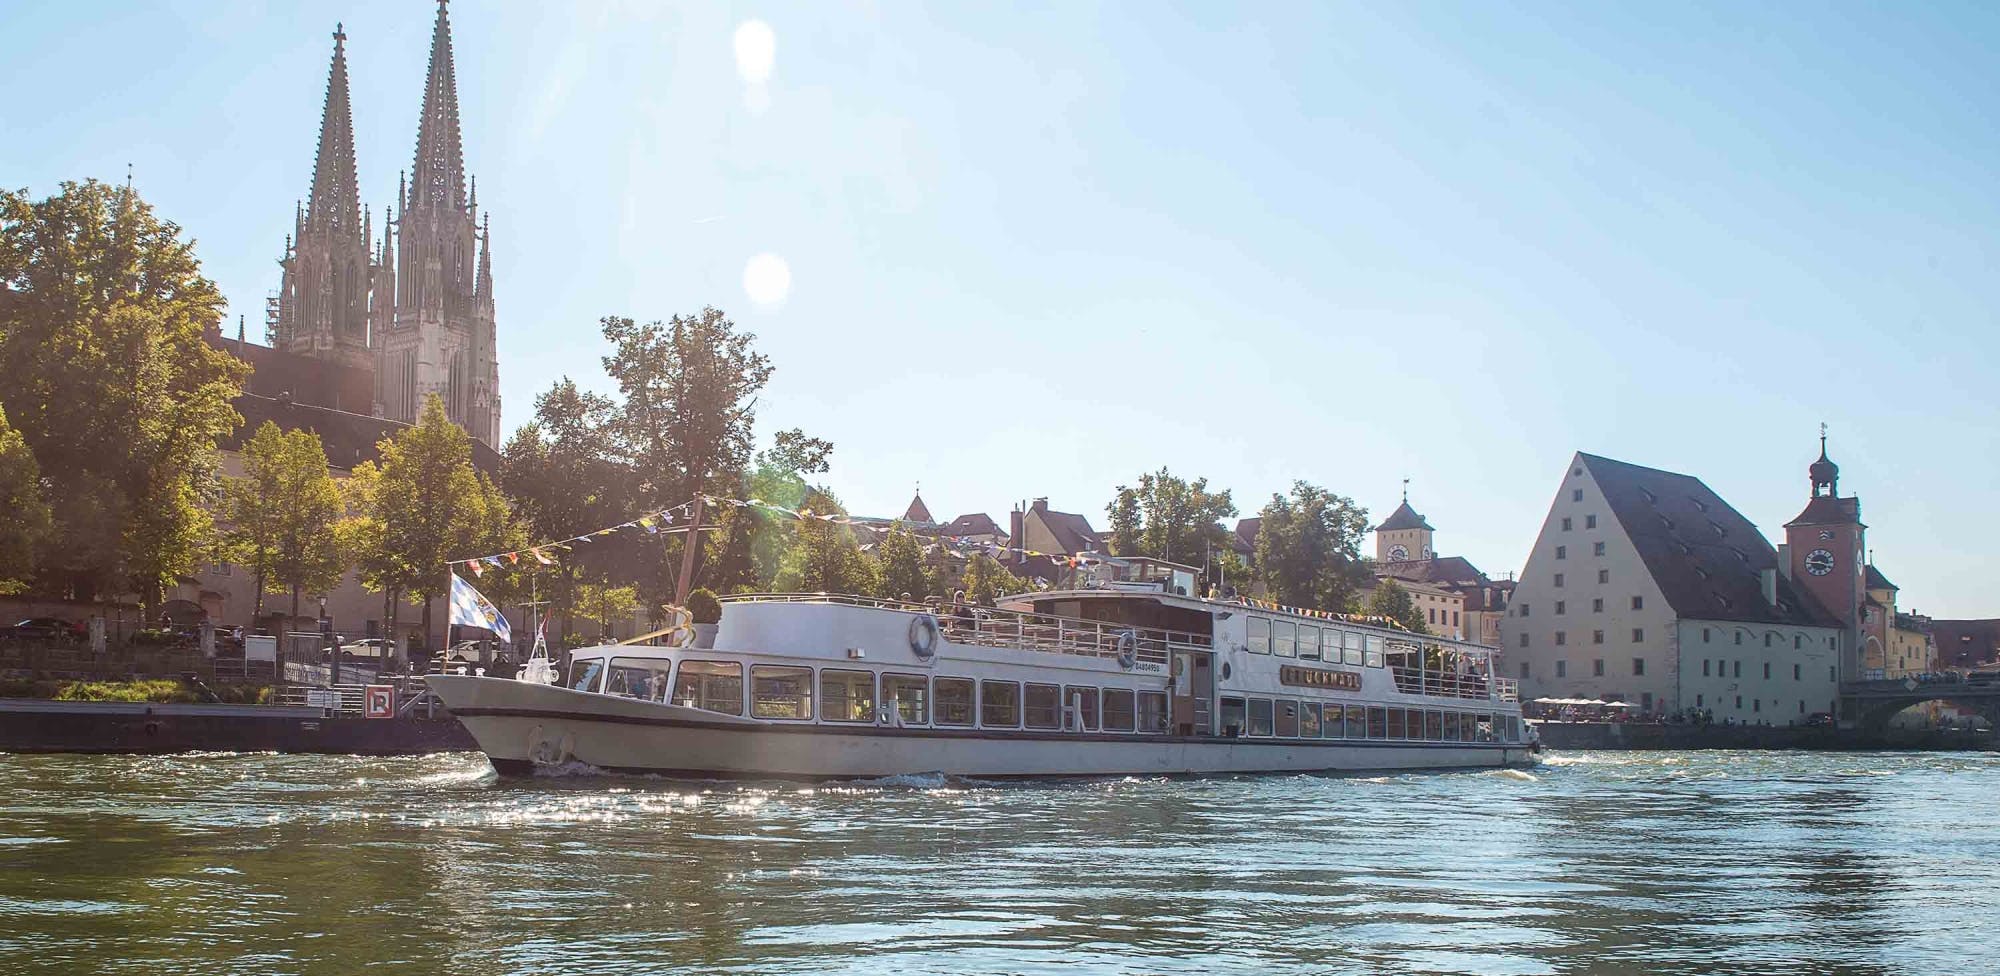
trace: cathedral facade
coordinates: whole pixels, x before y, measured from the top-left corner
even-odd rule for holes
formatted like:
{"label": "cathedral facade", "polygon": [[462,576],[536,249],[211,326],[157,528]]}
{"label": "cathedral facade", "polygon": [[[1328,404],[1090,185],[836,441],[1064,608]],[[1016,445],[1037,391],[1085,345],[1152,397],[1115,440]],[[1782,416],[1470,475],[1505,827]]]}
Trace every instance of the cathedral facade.
{"label": "cathedral facade", "polygon": [[490,246],[490,221],[478,208],[476,182],[467,178],[464,164],[449,21],[445,4],[440,1],[434,28],[412,169],[401,177],[394,209],[384,207],[380,237],[375,234],[373,214],[361,208],[343,31],[337,27],[310,194],[295,210],[295,228],[285,243],[280,288],[266,310],[270,346],[328,374],[368,376],[366,396],[353,392],[355,383],[315,385],[349,390],[342,402],[314,404],[404,423],[415,422],[427,394],[439,394],[451,419],[490,449],[501,439],[495,309]]}

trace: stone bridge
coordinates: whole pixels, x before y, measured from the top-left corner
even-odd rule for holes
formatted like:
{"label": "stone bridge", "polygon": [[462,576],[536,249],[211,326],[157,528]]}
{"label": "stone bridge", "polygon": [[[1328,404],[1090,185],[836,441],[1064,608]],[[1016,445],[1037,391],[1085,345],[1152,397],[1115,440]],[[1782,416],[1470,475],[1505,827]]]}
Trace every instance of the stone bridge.
{"label": "stone bridge", "polygon": [[1922,681],[1912,678],[1847,682],[1840,686],[1839,698],[1842,716],[1861,730],[1876,731],[1883,729],[1895,714],[1909,707],[1931,701],[1940,701],[1978,712],[1993,728],[2000,729],[2000,681]]}

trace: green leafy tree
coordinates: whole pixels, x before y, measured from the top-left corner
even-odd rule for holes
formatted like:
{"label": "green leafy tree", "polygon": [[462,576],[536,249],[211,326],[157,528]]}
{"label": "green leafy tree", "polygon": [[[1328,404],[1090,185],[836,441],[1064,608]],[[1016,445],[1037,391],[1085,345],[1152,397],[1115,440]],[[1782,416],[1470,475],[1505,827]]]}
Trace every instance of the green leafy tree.
{"label": "green leafy tree", "polygon": [[0,402],[40,467],[58,547],[49,547],[39,562],[36,587],[53,595],[89,599],[103,592],[134,592],[151,608],[175,578],[191,571],[211,540],[218,440],[242,422],[231,406],[249,367],[204,340],[225,304],[215,285],[201,275],[192,244],[130,189],[90,181],[64,183],[53,197],[34,202],[25,191],[0,192],[0,377]]}
{"label": "green leafy tree", "polygon": [[1111,518],[1113,545],[1119,555],[1140,555],[1198,566],[1214,552],[1228,548],[1228,533],[1221,521],[1238,514],[1228,491],[1211,492],[1204,477],[1189,482],[1164,469],[1142,475],[1136,488],[1120,486],[1107,510]]}
{"label": "green leafy tree", "polygon": [[599,635],[611,635],[614,621],[631,618],[638,610],[640,605],[636,590],[630,586],[614,586],[588,583],[578,586],[577,611],[599,625]]}
{"label": "green leafy tree", "polygon": [[471,466],[470,436],[447,418],[440,398],[428,396],[417,423],[378,444],[379,464],[357,468],[364,484],[350,495],[361,505],[350,537],[378,546],[376,553],[362,560],[363,581],[392,595],[406,594],[421,601],[424,640],[431,639],[433,599],[449,590],[448,560],[510,549],[519,544],[519,530],[509,531],[505,497]]}
{"label": "green leafy tree", "polygon": [[[734,489],[751,458],[755,399],[772,374],[766,357],[754,349],[755,334],[740,330],[720,311],[709,306],[697,314],[639,325],[629,318],[607,317],[601,321],[603,336],[614,346],[612,354],[603,358],[604,369],[619,386],[621,397],[611,428],[623,460],[642,475],[636,490],[649,509],[676,505],[704,493]],[[671,596],[679,569],[679,547],[688,535],[663,536],[661,556],[651,586],[656,595]],[[698,549],[695,573],[701,569]]]}
{"label": "green leafy tree", "polygon": [[1346,498],[1299,480],[1294,483],[1290,496],[1276,495],[1260,514],[1262,519],[1256,542],[1256,565],[1269,597],[1279,603],[1339,612],[1350,609],[1369,574],[1359,558],[1360,541],[1367,528],[1366,511]]}
{"label": "green leafy tree", "polygon": [[[564,538],[585,530],[626,520],[636,509],[635,476],[630,466],[619,460],[614,426],[618,407],[612,399],[582,390],[566,376],[535,399],[534,419],[517,430],[502,451],[501,484],[514,501],[516,515],[532,538]],[[594,546],[571,554],[543,576],[552,584],[544,588],[567,623],[576,606],[577,588],[583,580],[600,584],[625,567],[615,557],[631,547]]]}
{"label": "green leafy tree", "polygon": [[930,592],[932,585],[925,567],[923,548],[915,535],[900,521],[890,527],[878,549],[882,575],[882,596],[893,599],[901,599],[907,593],[911,599],[921,599]]}
{"label": "green leafy tree", "polygon": [[[722,516],[723,528],[712,554],[712,571],[703,577],[721,592],[739,592],[772,589],[783,557],[793,543],[797,521],[753,506],[728,509]],[[794,509],[807,505],[815,490],[806,480],[807,476],[827,472],[833,446],[828,442],[794,429],[776,433],[772,448],[757,454],[749,471],[741,477],[743,496]]]}
{"label": "green leafy tree", "polygon": [[1392,620],[1418,635],[1431,633],[1422,612],[1408,591],[1392,579],[1384,579],[1376,588],[1370,597],[1365,608],[1367,614]]}
{"label": "green leafy tree", "polygon": [[252,574],[257,590],[252,617],[261,616],[265,590],[290,590],[292,617],[298,616],[300,593],[323,593],[337,585],[346,567],[344,540],[339,527],[346,509],[340,488],[330,474],[319,435],[305,430],[284,431],[268,420],[242,445],[243,476],[225,483],[223,494],[223,551]]}
{"label": "green leafy tree", "polygon": [[21,435],[8,424],[4,409],[0,409],[0,513],[7,513],[0,521],[0,594],[19,592],[32,577],[38,551],[48,540],[52,525],[50,509],[43,497],[40,472],[34,457]]}
{"label": "green leafy tree", "polygon": [[[791,592],[820,592],[865,595],[879,593],[881,586],[881,574],[875,560],[861,551],[850,527],[816,518],[797,520],[791,545],[784,554],[774,581],[774,589]],[[805,508],[818,515],[843,513],[838,502],[829,495],[815,490],[806,500]]]}
{"label": "green leafy tree", "polygon": [[998,598],[1035,590],[1034,585],[1012,573],[991,556],[980,552],[972,556],[968,562],[961,582],[968,602],[982,606],[991,606]]}

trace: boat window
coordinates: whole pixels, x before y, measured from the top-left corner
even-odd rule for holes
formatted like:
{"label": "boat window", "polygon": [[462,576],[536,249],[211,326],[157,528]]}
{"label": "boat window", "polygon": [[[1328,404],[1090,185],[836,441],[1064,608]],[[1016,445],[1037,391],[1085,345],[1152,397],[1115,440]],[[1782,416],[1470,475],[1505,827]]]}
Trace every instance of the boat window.
{"label": "boat window", "polygon": [[1297,627],[1294,621],[1286,620],[1278,620],[1273,622],[1272,652],[1277,656],[1290,657],[1296,656],[1296,647]]}
{"label": "boat window", "polygon": [[1276,704],[1276,715],[1275,734],[1281,737],[1297,737],[1299,725],[1298,716],[1298,702],[1291,700],[1279,700]]}
{"label": "boat window", "polygon": [[1460,732],[1460,713],[1446,711],[1443,715],[1443,725],[1442,740],[1447,741],[1459,741],[1461,737]]}
{"label": "boat window", "polygon": [[1474,716],[1476,729],[1475,734],[1477,741],[1484,742],[1491,742],[1495,740],[1493,722],[1493,716],[1489,715]]}
{"label": "boat window", "polygon": [[1261,698],[1254,698],[1248,700],[1249,734],[1253,736],[1271,736],[1273,732],[1273,700]]}
{"label": "boat window", "polygon": [[939,677],[934,679],[935,721],[936,725],[962,726],[972,726],[974,721],[974,681],[969,678]]}
{"label": "boat window", "polygon": [[618,658],[612,660],[605,683],[605,693],[651,701],[658,701],[664,699],[669,683],[671,660],[632,658]]}
{"label": "boat window", "polygon": [[1130,732],[1135,730],[1134,692],[1126,689],[1113,689],[1107,688],[1102,691],[1102,710],[1103,730],[1109,732]]}
{"label": "boat window", "polygon": [[598,679],[602,672],[605,661],[601,658],[574,658],[571,665],[570,688],[579,691],[597,691]]}
{"label": "boat window", "polygon": [[[1169,730],[1170,718],[1167,695],[1163,692],[1143,691],[1137,693],[1137,731],[1144,733],[1165,733]],[[1109,722],[1109,706],[1107,702],[1107,722]]]}
{"label": "boat window", "polygon": [[1336,704],[1326,704],[1321,707],[1322,711],[1321,736],[1325,738],[1338,738],[1344,734],[1343,721],[1343,706]]}
{"label": "boat window", "polygon": [[1016,682],[983,680],[980,684],[981,706],[980,724],[987,728],[1018,728],[1021,723],[1021,688]]}
{"label": "boat window", "polygon": [[1405,710],[1400,708],[1389,708],[1387,712],[1387,720],[1386,737],[1390,739],[1404,739],[1406,734],[1405,723]]}
{"label": "boat window", "polygon": [[822,669],[820,673],[821,715],[823,721],[838,722],[872,722],[874,718],[874,672],[862,670]]}
{"label": "boat window", "polygon": [[905,724],[929,724],[928,680],[920,675],[896,674],[884,674],[881,679],[883,701],[894,708],[896,716]]}
{"label": "boat window", "polygon": [[1251,653],[1264,654],[1270,653],[1271,621],[1267,618],[1252,616],[1247,621],[1248,633],[1247,648]]}
{"label": "boat window", "polygon": [[1065,722],[1065,728],[1093,731],[1098,730],[1098,691],[1095,687],[1065,686],[1063,693],[1063,703],[1069,720]]}
{"label": "boat window", "polygon": [[1298,736],[1306,738],[1318,738],[1320,734],[1320,707],[1318,703],[1306,702],[1299,707],[1298,720]]}
{"label": "boat window", "polygon": [[1368,707],[1366,712],[1367,722],[1367,739],[1381,739],[1386,738],[1386,720],[1385,709],[1381,707]]}
{"label": "boat window", "polygon": [[1025,727],[1032,729],[1056,729],[1061,727],[1060,697],[1061,693],[1058,685],[1030,683],[1025,686],[1024,707],[1023,715]]}
{"label": "boat window", "polygon": [[673,704],[738,716],[743,713],[742,665],[733,662],[705,661],[682,661],[677,672]]}
{"label": "boat window", "polygon": [[1383,637],[1376,635],[1366,635],[1365,666],[1378,668],[1383,666],[1383,658],[1385,646],[1385,641]]}
{"label": "boat window", "polygon": [[1301,659],[1320,660],[1320,628],[1310,625],[1301,625],[1299,629],[1298,648],[1298,655]]}
{"label": "boat window", "polygon": [[1517,742],[1522,740],[1520,720],[1518,716],[1507,716],[1505,720],[1506,730],[1506,741]]}
{"label": "boat window", "polygon": [[1245,734],[1247,727],[1246,701],[1241,698],[1224,697],[1219,700],[1219,715],[1221,722],[1221,735],[1228,737],[1236,737]]}
{"label": "boat window", "polygon": [[1344,632],[1342,636],[1342,662],[1349,665],[1360,666],[1364,665],[1364,635],[1358,632]]}
{"label": "boat window", "polygon": [[757,718],[795,720],[810,720],[812,716],[812,694],[813,674],[809,667],[755,665],[751,669],[752,690],[751,699],[752,716]]}
{"label": "boat window", "polygon": [[1425,722],[1424,738],[1435,741],[1443,740],[1443,714],[1438,711],[1430,711],[1426,713]]}

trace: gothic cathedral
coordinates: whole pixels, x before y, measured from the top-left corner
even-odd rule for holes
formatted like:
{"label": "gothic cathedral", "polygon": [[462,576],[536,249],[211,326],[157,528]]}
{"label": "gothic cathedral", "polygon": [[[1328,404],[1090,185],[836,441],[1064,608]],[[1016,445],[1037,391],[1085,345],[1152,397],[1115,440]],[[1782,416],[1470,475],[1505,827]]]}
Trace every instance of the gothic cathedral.
{"label": "gothic cathedral", "polygon": [[490,448],[500,446],[500,405],[489,221],[478,209],[475,183],[465,175],[449,23],[444,0],[439,0],[412,169],[400,182],[393,218],[386,208],[380,241],[373,236],[372,217],[360,208],[343,31],[337,27],[310,197],[296,212],[294,233],[286,242],[281,286],[267,317],[272,346],[289,353],[373,374],[373,415],[404,423],[415,422],[427,394],[439,394],[449,417]]}

